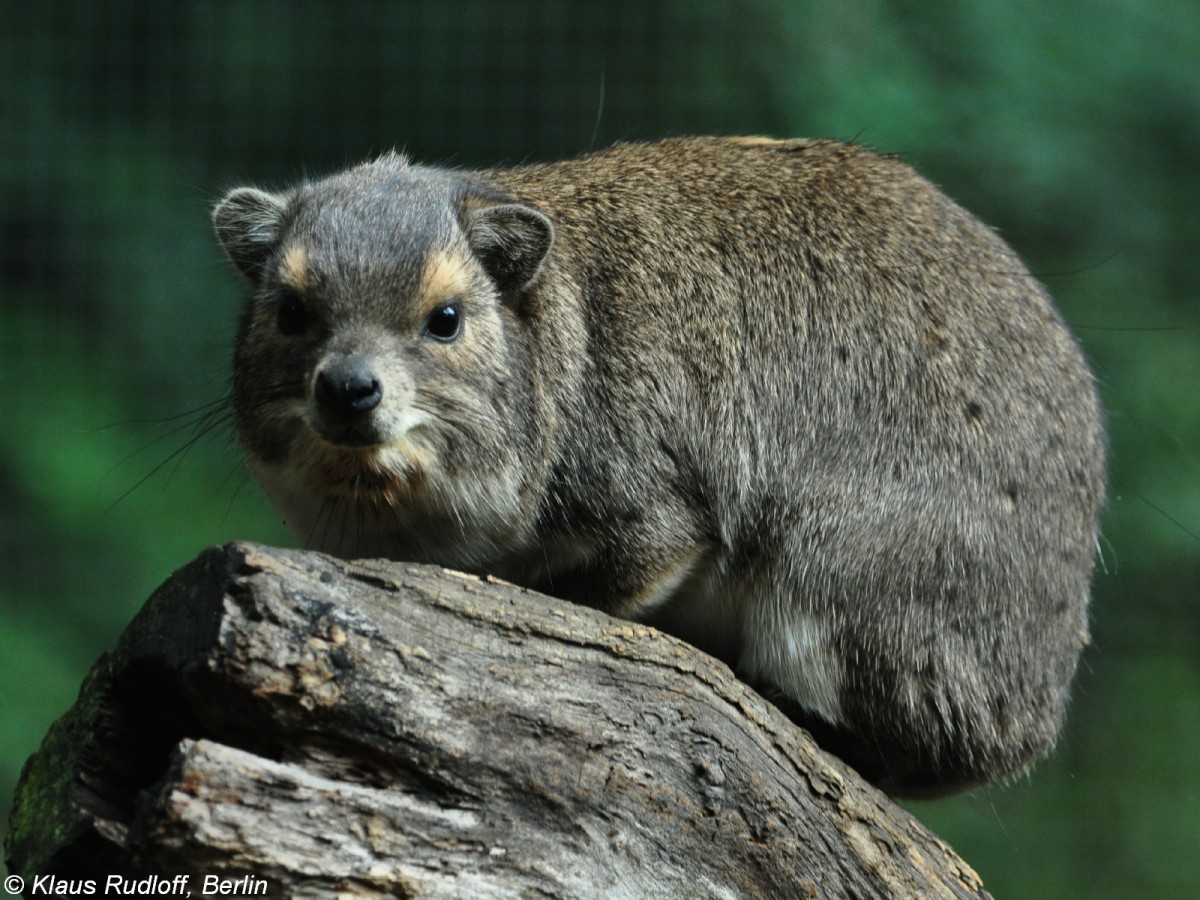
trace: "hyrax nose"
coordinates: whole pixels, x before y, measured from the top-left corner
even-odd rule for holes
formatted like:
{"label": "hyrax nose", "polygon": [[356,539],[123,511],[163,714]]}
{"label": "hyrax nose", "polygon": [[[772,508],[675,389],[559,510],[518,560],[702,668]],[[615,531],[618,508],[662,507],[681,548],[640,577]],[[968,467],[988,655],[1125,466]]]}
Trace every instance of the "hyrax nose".
{"label": "hyrax nose", "polygon": [[314,387],[314,393],[317,403],[330,413],[343,418],[351,418],[364,415],[377,407],[382,400],[383,385],[373,371],[373,359],[363,354],[353,354],[331,363],[318,372]]}

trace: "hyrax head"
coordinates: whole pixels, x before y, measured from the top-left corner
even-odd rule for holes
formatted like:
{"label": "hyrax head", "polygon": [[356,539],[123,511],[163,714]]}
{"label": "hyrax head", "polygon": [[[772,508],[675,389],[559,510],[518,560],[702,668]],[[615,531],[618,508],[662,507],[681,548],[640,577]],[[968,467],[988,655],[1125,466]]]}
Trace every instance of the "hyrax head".
{"label": "hyrax head", "polygon": [[529,430],[521,332],[522,301],[549,251],[554,233],[548,218],[449,172],[414,167],[394,153],[373,162],[281,194],[240,187],[216,206],[213,217],[219,241],[251,286],[235,351],[234,408],[238,434],[258,478],[296,536],[310,546],[343,555],[377,554],[419,559],[447,522],[480,535],[508,530],[519,511],[519,461]]}

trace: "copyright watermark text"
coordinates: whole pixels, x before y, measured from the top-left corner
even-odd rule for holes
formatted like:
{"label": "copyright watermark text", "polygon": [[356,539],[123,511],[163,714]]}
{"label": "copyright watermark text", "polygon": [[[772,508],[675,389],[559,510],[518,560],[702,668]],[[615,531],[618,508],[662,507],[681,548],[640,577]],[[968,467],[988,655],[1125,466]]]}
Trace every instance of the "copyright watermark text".
{"label": "copyright watermark text", "polygon": [[234,879],[213,875],[198,877],[179,875],[168,877],[154,875],[136,878],[114,875],[101,879],[73,879],[50,875],[38,876],[27,884],[20,876],[10,875],[4,880],[4,890],[11,895],[23,894],[27,897],[48,896],[91,896],[192,897],[194,892],[199,897],[228,896],[267,896],[269,883],[266,879],[249,876]]}

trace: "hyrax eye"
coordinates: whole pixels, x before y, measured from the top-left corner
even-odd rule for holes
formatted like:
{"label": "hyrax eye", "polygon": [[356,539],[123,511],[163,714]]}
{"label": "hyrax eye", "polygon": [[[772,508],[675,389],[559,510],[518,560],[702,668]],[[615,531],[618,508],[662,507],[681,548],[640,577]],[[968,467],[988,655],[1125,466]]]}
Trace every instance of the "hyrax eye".
{"label": "hyrax eye", "polygon": [[460,335],[462,326],[462,313],[458,303],[446,303],[434,310],[427,319],[423,331],[424,335],[442,342],[450,342],[454,340]]}
{"label": "hyrax eye", "polygon": [[285,293],[279,297],[277,308],[277,326],[280,333],[286,336],[292,336],[300,334],[308,327],[308,315],[300,298],[292,293]]}

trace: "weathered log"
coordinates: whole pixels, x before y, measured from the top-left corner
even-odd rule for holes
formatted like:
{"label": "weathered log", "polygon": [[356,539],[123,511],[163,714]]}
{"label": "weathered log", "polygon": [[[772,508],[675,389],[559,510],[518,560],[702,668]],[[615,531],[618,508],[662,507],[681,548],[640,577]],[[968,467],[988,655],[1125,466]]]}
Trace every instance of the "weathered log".
{"label": "weathered log", "polygon": [[9,870],[26,878],[91,880],[102,894],[108,877],[169,880],[185,872],[194,896],[224,879],[227,888],[278,896],[827,897],[982,897],[981,880],[949,847],[844,765],[716,661],[659,631],[501,583],[425,566],[337,560],[317,554],[232,544],[207,551],[161,586],[85,681],[77,704],[54,726],[21,775],[7,848]]}

